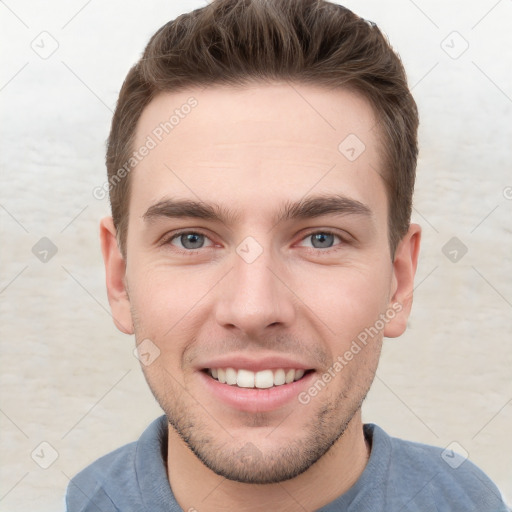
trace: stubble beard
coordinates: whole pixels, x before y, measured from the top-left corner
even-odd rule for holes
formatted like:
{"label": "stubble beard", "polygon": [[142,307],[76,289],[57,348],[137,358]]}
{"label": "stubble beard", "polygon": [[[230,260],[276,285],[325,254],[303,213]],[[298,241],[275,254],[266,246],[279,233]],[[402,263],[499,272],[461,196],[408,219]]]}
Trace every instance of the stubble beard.
{"label": "stubble beard", "polygon": [[[369,385],[362,396],[351,398],[342,392],[328,403],[324,404],[314,416],[299,431],[299,437],[291,438],[285,435],[286,444],[262,449],[257,440],[251,439],[250,429],[267,426],[269,417],[263,413],[252,415],[247,439],[234,438],[222,424],[222,419],[217,420],[206,411],[204,407],[195,401],[188,392],[172,382],[172,377],[166,380],[165,386],[154,386],[146,374],[146,379],[156,399],[166,416],[169,424],[198,459],[209,469],[218,475],[233,481],[252,484],[269,484],[282,482],[294,478],[306,471],[331,449],[336,442],[342,437],[355,414],[359,411],[369,389]],[[279,437],[279,429],[286,429],[288,421],[293,421],[293,412],[269,435],[268,439]],[[169,390],[162,394],[157,388]],[[308,407],[314,400],[309,404],[298,407]]]}
{"label": "stubble beard", "polygon": [[[209,469],[218,475],[233,481],[251,484],[269,484],[282,482],[293,478],[305,472],[332,448],[345,432],[350,422],[361,408],[375,376],[381,349],[382,338],[374,340],[378,345],[366,361],[349,377],[337,394],[325,402],[304,426],[296,430],[301,433],[294,438],[281,434],[287,445],[261,449],[256,440],[250,438],[250,428],[269,426],[269,416],[264,413],[256,414],[245,420],[249,434],[247,439],[235,438],[222,424],[222,418],[215,418],[206,407],[175,379],[166,368],[160,365],[160,357],[149,367],[142,366],[145,378],[155,398],[166,415],[169,424],[197,458]],[[275,438],[286,428],[289,421],[294,421],[296,407],[293,412],[279,424],[268,437]],[[307,406],[298,402],[297,408],[314,406],[321,397],[314,397]],[[132,311],[136,336],[139,340],[138,318]],[[323,390],[319,396],[330,391]],[[299,422],[304,415],[299,413]]]}

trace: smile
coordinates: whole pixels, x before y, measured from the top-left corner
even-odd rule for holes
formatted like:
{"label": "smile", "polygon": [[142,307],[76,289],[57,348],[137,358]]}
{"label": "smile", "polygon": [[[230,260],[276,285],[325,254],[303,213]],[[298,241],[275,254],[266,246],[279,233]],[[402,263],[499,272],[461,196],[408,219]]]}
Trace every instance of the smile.
{"label": "smile", "polygon": [[245,369],[236,369],[228,367],[226,368],[209,368],[206,371],[211,377],[221,383],[242,388],[249,388],[266,389],[291,383],[300,380],[305,375],[306,371],[302,369],[267,369],[255,372]]}

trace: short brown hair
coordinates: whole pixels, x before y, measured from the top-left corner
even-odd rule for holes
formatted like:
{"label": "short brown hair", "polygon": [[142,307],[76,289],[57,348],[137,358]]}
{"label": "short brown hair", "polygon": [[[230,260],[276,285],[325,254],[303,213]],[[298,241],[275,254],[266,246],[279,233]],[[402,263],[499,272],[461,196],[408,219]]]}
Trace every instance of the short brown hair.
{"label": "short brown hair", "polygon": [[[130,161],[137,123],[143,110],[158,93],[179,91],[188,87],[218,84],[242,86],[251,82],[280,81],[319,85],[330,89],[345,88],[361,93],[372,105],[379,121],[385,161],[384,177],[387,190],[389,210],[389,242],[392,255],[409,228],[416,168],[418,116],[416,104],[408,88],[405,72],[400,59],[376,25],[356,15],[345,7],[322,0],[214,0],[207,6],[182,15],[164,25],[152,36],[141,58],[130,70],[122,86],[113,119],[106,154],[111,208],[121,250],[125,257],[131,179],[126,172],[126,163]],[[119,180],[119,172],[123,167],[126,178]]]}

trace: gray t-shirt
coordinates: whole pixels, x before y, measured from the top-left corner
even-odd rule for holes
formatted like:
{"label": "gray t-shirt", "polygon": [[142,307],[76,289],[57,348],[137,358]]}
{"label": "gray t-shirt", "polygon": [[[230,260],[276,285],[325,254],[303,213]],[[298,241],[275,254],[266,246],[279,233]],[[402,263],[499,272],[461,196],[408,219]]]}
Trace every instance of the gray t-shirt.
{"label": "gray t-shirt", "polygon": [[[375,424],[364,424],[364,432],[371,445],[371,454],[366,467],[359,479],[348,491],[319,510],[328,512],[508,512],[497,488],[484,473],[468,460],[463,460],[460,455],[435,447],[391,437]],[[69,483],[66,498],[68,512],[182,512],[174,497],[166,473],[167,441],[167,421],[164,415],[150,424],[138,441],[126,445],[99,459],[75,476]]]}

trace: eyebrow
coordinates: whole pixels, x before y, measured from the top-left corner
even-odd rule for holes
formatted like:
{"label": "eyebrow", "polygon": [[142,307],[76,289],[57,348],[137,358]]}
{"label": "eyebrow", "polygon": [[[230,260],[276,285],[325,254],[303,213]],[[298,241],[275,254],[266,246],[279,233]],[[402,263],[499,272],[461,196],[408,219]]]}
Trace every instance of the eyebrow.
{"label": "eyebrow", "polygon": [[[360,201],[340,195],[320,195],[310,197],[293,202],[287,201],[273,219],[273,225],[290,220],[301,220],[310,219],[327,215],[361,215],[367,217],[373,217],[373,213],[369,207]],[[240,213],[230,209],[222,207],[214,203],[184,199],[172,199],[166,198],[149,207],[143,216],[144,221],[150,222],[159,218],[193,218],[220,222],[225,224],[236,223],[240,218]]]}

